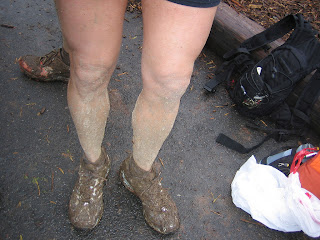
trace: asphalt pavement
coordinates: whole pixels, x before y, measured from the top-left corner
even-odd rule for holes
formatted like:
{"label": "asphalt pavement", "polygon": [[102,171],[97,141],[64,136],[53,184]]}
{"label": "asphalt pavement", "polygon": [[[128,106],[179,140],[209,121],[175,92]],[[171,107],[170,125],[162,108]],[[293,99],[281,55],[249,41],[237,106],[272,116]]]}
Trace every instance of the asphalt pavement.
{"label": "asphalt pavement", "polygon": [[[2,0],[0,6],[0,102],[0,240],[17,239],[21,240],[38,239],[189,239],[310,239],[303,232],[293,233],[285,233],[269,229],[252,219],[250,215],[239,209],[232,202],[230,186],[236,172],[253,153],[258,160],[285,145],[297,146],[299,140],[294,138],[284,143],[278,143],[272,139],[250,154],[239,154],[216,143],[215,140],[219,133],[224,133],[249,147],[264,137],[262,133],[253,131],[245,127],[247,119],[237,113],[223,86],[219,87],[216,93],[207,95],[202,86],[209,80],[216,66],[220,61],[210,49],[205,48],[196,61],[191,83],[181,102],[181,107],[175,125],[158,156],[162,161],[163,165],[162,169],[163,185],[169,188],[180,212],[181,228],[177,233],[166,236],[160,235],[146,225],[139,200],[121,185],[118,176],[118,169],[122,160],[126,158],[132,147],[131,113],[141,88],[140,62],[142,41],[142,17],[138,11],[127,12],[124,24],[123,41],[118,66],[113,75],[109,87],[111,103],[111,110],[103,143],[112,160],[112,170],[104,194],[105,209],[101,222],[93,231],[86,233],[76,231],[68,221],[67,208],[70,194],[77,176],[76,172],[82,152],[68,108],[66,97],[67,84],[58,82],[50,83],[41,83],[33,81],[21,74],[16,59],[25,54],[42,55],[62,45],[62,39],[53,1],[49,0]],[[313,144],[319,144],[317,138]]]}

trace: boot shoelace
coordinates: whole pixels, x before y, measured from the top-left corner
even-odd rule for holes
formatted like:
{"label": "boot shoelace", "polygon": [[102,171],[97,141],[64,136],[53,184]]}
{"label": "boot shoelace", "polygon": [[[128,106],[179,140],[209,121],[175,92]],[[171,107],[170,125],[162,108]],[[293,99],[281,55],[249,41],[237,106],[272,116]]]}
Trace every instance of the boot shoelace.
{"label": "boot shoelace", "polygon": [[81,198],[83,202],[90,202],[90,198],[91,199],[93,194],[95,191],[95,189],[101,188],[101,190],[103,186],[101,186],[107,179],[98,175],[94,173],[90,172],[81,171],[80,173],[79,171],[79,176],[81,180],[79,184],[80,184],[80,192]]}
{"label": "boot shoelace", "polygon": [[54,50],[44,56],[40,57],[40,64],[44,66],[48,63],[49,64],[51,63],[58,54],[59,52],[59,50]]}
{"label": "boot shoelace", "polygon": [[[140,196],[141,198],[144,194],[149,193],[149,197],[150,195],[155,196],[157,196],[157,197],[148,198],[150,199],[153,206],[155,205],[153,201],[151,200],[156,199],[156,201],[162,200],[162,198],[158,196],[161,195],[163,194],[168,195],[167,188],[164,188],[161,183],[162,179],[160,176],[161,172],[160,171],[152,181],[151,179],[151,183],[150,186],[143,191],[141,192]],[[163,211],[163,212],[167,210],[163,205],[160,210]],[[143,203],[148,206],[150,204]],[[161,204],[162,206],[162,203]]]}

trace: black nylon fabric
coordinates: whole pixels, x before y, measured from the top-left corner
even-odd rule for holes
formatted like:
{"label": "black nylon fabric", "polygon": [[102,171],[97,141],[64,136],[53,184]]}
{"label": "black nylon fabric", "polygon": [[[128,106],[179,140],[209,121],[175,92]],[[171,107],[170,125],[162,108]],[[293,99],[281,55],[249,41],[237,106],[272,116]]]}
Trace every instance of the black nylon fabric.
{"label": "black nylon fabric", "polygon": [[206,8],[218,6],[221,1],[219,0],[168,0],[168,1],[182,5],[193,7]]}
{"label": "black nylon fabric", "polygon": [[[310,121],[309,115],[313,105],[320,95],[320,42],[310,24],[304,20],[301,14],[288,16],[264,31],[248,39],[241,44],[239,48],[230,51],[224,55],[226,62],[218,70],[214,79],[207,83],[204,88],[213,93],[215,86],[224,81],[226,82],[228,91],[240,114],[252,118],[270,115],[277,123],[276,129],[264,129],[253,126],[253,129],[260,130],[270,133],[261,142],[249,148],[244,147],[243,145],[222,134],[219,135],[216,141],[221,144],[240,153],[247,153],[258,147],[270,138],[274,138],[279,141],[283,141],[290,135],[304,136],[305,127]],[[292,109],[284,102],[299,81],[316,69],[318,69],[305,88],[298,100],[295,108]],[[256,62],[250,52],[259,48],[266,49],[268,44],[290,32],[293,28],[294,29],[287,41],[282,45],[275,49],[266,57],[260,61]]]}
{"label": "black nylon fabric", "polygon": [[309,23],[304,21],[302,15],[298,15],[294,16],[290,15],[264,32],[253,37],[241,44],[240,48],[246,46],[251,49],[255,49],[263,44],[263,41],[269,41],[273,40],[272,35],[273,31],[277,37],[283,35],[291,29],[287,26],[292,26],[296,25],[295,29],[289,38],[285,43],[274,50],[265,58],[261,60],[253,66],[249,66],[248,70],[242,73],[240,77],[236,79],[229,79],[229,86],[230,86],[230,81],[235,82],[234,87],[229,88],[229,92],[231,97],[236,104],[239,112],[247,116],[256,117],[269,115],[276,110],[285,100],[292,91],[296,84],[312,71],[320,66],[320,45],[319,40],[315,37],[315,33]]}

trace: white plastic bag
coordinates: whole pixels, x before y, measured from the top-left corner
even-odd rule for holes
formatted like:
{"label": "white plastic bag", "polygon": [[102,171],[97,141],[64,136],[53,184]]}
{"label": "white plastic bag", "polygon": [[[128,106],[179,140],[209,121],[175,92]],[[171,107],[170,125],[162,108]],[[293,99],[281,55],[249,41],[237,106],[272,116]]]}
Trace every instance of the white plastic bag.
{"label": "white plastic bag", "polygon": [[317,197],[307,190],[302,188],[300,182],[298,173],[290,173],[288,180],[289,183],[286,189],[287,191],[286,195],[287,205],[294,216],[294,218],[303,231],[307,234],[312,237],[320,237],[320,201]]}
{"label": "white plastic bag", "polygon": [[[308,235],[312,237],[316,237],[320,236],[320,200],[308,191],[302,188],[299,180],[298,173],[290,174],[288,178],[281,172],[270,166],[257,164],[255,157],[251,156],[247,161],[237,172],[231,186],[232,190],[232,196],[234,204],[248,213],[251,214],[252,218],[264,224],[269,228],[285,232],[303,231]],[[308,195],[312,197],[310,199]]]}

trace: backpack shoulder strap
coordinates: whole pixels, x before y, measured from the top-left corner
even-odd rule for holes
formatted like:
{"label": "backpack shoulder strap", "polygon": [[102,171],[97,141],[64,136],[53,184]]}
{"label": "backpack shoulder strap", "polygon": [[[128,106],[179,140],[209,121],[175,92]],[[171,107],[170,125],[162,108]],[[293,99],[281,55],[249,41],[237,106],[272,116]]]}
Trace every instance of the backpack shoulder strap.
{"label": "backpack shoulder strap", "polygon": [[280,38],[291,31],[293,29],[300,28],[304,28],[305,22],[301,14],[295,15],[289,15],[262,32],[246,40],[237,48],[230,51],[226,53],[223,57],[226,61],[218,70],[216,74],[215,78],[211,79],[204,87],[208,92],[213,92],[215,87],[222,82],[228,80],[235,68],[240,67],[242,68],[236,71],[241,72],[246,68],[252,65],[252,60],[250,56],[250,52],[254,50],[259,48],[264,47],[269,43],[274,41]]}
{"label": "backpack shoulder strap", "polygon": [[244,41],[240,46],[240,48],[245,48],[249,51],[252,51],[264,46],[267,44],[272,42],[282,37],[293,29],[304,26],[304,20],[302,16],[303,15],[298,14],[296,15],[289,15],[284,18],[271,26],[262,32]]}

